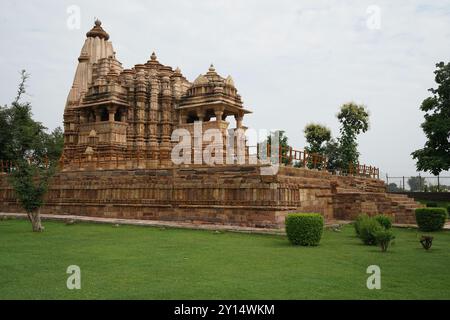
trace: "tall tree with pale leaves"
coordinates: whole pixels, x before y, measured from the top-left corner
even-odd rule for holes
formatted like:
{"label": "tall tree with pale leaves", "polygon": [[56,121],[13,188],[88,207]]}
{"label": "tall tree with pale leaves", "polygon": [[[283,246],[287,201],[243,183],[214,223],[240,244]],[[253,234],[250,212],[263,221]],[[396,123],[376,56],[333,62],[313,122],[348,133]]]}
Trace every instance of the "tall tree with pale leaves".
{"label": "tall tree with pale leaves", "polygon": [[366,132],[369,128],[369,113],[364,105],[359,105],[353,102],[343,104],[337,116],[338,119],[341,124],[340,133],[339,139],[338,137],[340,157],[340,168],[348,168],[349,165],[356,165],[359,161],[359,155],[357,139],[359,134]]}
{"label": "tall tree with pale leaves", "polygon": [[436,175],[443,171],[450,170],[450,62],[446,64],[441,62],[436,64],[435,77],[435,81],[437,84],[437,88],[432,88],[428,90],[433,94],[423,101],[420,108],[425,114],[424,116],[425,120],[421,126],[426,136],[427,140],[423,148],[417,150],[412,153],[412,157],[417,161],[416,166],[418,171],[426,171]]}

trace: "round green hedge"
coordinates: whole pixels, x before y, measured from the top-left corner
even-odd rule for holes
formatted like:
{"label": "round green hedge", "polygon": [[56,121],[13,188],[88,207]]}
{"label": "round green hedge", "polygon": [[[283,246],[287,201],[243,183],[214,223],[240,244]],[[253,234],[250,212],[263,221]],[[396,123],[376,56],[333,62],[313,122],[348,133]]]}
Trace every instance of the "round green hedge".
{"label": "round green hedge", "polygon": [[319,244],[323,232],[324,222],[323,218],[321,214],[311,213],[295,213],[293,214],[288,214],[285,220],[286,230],[287,236],[290,242],[295,245],[310,246],[316,246]]}
{"label": "round green hedge", "polygon": [[363,219],[360,223],[360,231],[359,236],[365,245],[377,245],[376,234],[381,231],[386,230],[377,220],[375,217],[369,217],[365,219]]}
{"label": "round green hedge", "polygon": [[366,214],[360,214],[356,219],[354,223],[354,228],[357,236],[361,235],[360,234],[360,229],[362,221],[363,221],[369,218],[370,217]]}
{"label": "round green hedge", "polygon": [[387,230],[391,228],[392,226],[392,222],[391,218],[385,215],[379,214],[375,216],[374,215],[375,220],[382,226]]}
{"label": "round green hedge", "polygon": [[432,231],[436,231],[442,229],[446,221],[447,217],[447,210],[444,208],[418,208],[415,213],[416,217],[416,221],[418,226],[420,230],[428,232]]}

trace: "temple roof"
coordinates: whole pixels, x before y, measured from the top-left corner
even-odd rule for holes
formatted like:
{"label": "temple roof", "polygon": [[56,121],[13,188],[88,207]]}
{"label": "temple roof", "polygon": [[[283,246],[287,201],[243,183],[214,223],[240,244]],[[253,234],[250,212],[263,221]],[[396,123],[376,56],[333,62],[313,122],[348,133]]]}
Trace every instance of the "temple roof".
{"label": "temple roof", "polygon": [[107,41],[109,39],[109,35],[101,26],[101,21],[97,19],[94,26],[86,35],[87,37],[91,37],[93,38],[98,37],[103,39]]}
{"label": "temple roof", "polygon": [[231,75],[226,78],[219,75],[212,64],[211,65],[205,74],[201,74],[196,78],[186,94],[182,99],[178,108],[181,109],[192,109],[199,108],[211,110],[215,108],[223,108],[225,114],[240,114],[251,113],[251,111],[243,108],[243,103],[239,94],[238,93]]}
{"label": "temple roof", "polygon": [[229,76],[226,78],[221,77],[216,71],[213,65],[214,64],[211,64],[206,74],[201,74],[194,80],[193,85],[195,87],[201,86],[222,87],[228,87],[232,88],[232,95],[236,95],[237,93],[234,82],[231,76]]}

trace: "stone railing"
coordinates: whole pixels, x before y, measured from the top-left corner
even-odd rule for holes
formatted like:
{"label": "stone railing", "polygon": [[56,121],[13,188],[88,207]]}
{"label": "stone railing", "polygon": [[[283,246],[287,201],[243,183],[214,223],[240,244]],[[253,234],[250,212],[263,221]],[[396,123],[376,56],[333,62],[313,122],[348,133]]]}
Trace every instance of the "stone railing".
{"label": "stone railing", "polygon": [[[297,150],[290,147],[285,147],[279,146],[279,150],[276,154],[278,158],[278,162],[283,165],[298,167],[321,170],[328,170],[328,160],[326,156],[318,153],[312,153],[305,150]],[[375,179],[379,179],[379,168],[358,163],[357,165],[351,164],[346,168],[342,168],[333,171],[333,174],[348,176],[356,176],[367,177]],[[267,152],[266,159],[271,159],[271,147],[269,143],[263,153]],[[261,157],[260,149],[260,145],[249,148],[256,148],[258,159]]]}
{"label": "stone railing", "polygon": [[[115,169],[119,170],[128,169],[147,169],[160,167],[157,161],[151,158],[149,152],[139,152],[133,153],[129,152],[122,155],[114,155],[108,156],[92,154],[79,154],[73,158],[69,159],[62,155],[59,162],[61,170],[108,170]],[[323,155],[316,153],[311,153],[304,150],[296,150],[290,147],[287,148],[279,147],[278,153],[274,153],[278,158],[279,164],[287,166],[328,171],[328,159]],[[356,165],[350,164],[348,168],[336,170],[332,172],[334,175],[369,177],[367,178],[379,179],[379,168],[360,164]],[[252,147],[246,147],[245,158],[244,164],[266,163],[274,155],[271,155],[271,146],[268,144],[266,150],[260,150],[260,145]],[[9,173],[13,171],[15,167],[13,161],[4,161],[0,160],[0,173]],[[256,148],[257,154],[250,153],[248,148]],[[231,164],[239,165],[243,163],[236,159]],[[230,165],[225,158],[223,164]],[[184,166],[195,166],[194,160],[191,165],[181,165]],[[260,156],[267,152],[265,159]],[[194,151],[190,156],[194,158]]]}

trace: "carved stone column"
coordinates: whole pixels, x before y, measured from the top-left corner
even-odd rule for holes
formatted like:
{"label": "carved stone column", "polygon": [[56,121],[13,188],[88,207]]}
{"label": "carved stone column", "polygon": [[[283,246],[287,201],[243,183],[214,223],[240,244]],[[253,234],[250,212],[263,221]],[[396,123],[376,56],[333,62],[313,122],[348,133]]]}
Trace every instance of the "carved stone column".
{"label": "carved stone column", "polygon": [[171,92],[170,79],[168,75],[164,75],[162,79],[162,96],[161,100],[162,106],[162,117],[161,121],[162,127],[162,131],[160,151],[160,157],[162,165],[171,166],[172,162],[170,157],[171,147],[171,117],[172,97]]}
{"label": "carved stone column", "polygon": [[101,116],[102,110],[100,108],[96,108],[98,109],[95,109],[95,121],[96,123],[100,123],[101,121]]}
{"label": "carved stone column", "polygon": [[136,82],[135,92],[136,110],[135,124],[136,128],[136,152],[141,154],[144,147],[145,121],[145,107],[146,93],[145,74],[143,69],[139,69],[137,73]]}
{"label": "carved stone column", "polygon": [[216,121],[220,122],[221,120],[222,122],[223,111],[224,111],[223,107],[217,107],[219,108],[215,108],[214,111],[216,117]]}
{"label": "carved stone column", "polygon": [[198,116],[198,121],[203,122],[205,118],[205,114],[204,110],[203,110],[199,108],[199,109],[196,110],[197,118]]}
{"label": "carved stone column", "polygon": [[110,122],[114,122],[115,118],[115,114],[117,110],[117,107],[115,106],[109,106],[108,109],[108,121]]}
{"label": "carved stone column", "polygon": [[236,128],[242,128],[243,116],[237,115],[233,116],[235,117],[236,123]]}

